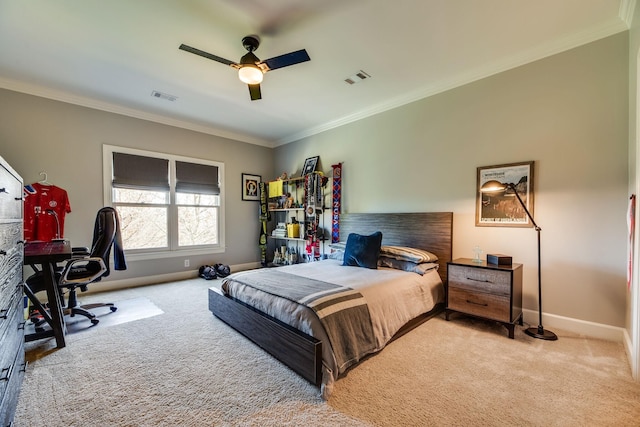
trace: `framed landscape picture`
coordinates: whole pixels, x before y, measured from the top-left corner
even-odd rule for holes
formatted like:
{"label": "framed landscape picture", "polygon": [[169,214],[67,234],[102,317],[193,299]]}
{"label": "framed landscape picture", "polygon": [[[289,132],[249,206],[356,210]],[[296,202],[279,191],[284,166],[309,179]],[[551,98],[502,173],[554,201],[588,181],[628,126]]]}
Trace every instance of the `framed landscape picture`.
{"label": "framed landscape picture", "polygon": [[242,200],[249,201],[260,201],[259,187],[259,183],[261,182],[261,176],[243,173],[242,174]]}
{"label": "framed landscape picture", "polygon": [[[534,161],[525,162],[483,167],[477,167],[476,210],[476,226],[531,227],[533,226],[525,210],[519,202],[513,189],[506,185],[512,184],[529,212],[533,217],[534,197],[533,185],[534,171]],[[497,186],[508,187],[503,190],[492,192],[481,192],[483,185],[494,182]]]}

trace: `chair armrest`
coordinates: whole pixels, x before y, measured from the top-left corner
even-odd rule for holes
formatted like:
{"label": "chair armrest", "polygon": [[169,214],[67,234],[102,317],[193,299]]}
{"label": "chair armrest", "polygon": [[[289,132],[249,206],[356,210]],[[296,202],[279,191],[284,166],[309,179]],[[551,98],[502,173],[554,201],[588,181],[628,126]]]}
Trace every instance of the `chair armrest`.
{"label": "chair armrest", "polygon": [[86,256],[90,255],[90,252],[88,247],[72,247],[72,255],[75,256]]}
{"label": "chair armrest", "polygon": [[[91,283],[103,275],[107,270],[106,266],[102,258],[98,257],[87,257],[85,258],[78,258],[69,260],[62,271],[59,283],[60,286],[64,286],[69,284],[80,285]],[[92,269],[88,269],[91,265]]]}

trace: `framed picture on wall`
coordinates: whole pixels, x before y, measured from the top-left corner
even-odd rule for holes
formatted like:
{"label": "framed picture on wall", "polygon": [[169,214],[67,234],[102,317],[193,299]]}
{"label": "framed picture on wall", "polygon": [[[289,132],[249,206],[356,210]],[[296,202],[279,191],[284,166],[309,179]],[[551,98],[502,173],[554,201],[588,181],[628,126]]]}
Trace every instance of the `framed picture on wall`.
{"label": "framed picture on wall", "polygon": [[[476,226],[527,227],[533,226],[526,212],[517,199],[514,189],[509,187],[505,188],[508,184],[512,184],[528,210],[533,217],[534,197],[533,185],[534,181],[534,161],[507,164],[477,168],[476,209]],[[485,189],[493,184],[504,189],[499,191],[484,192],[480,190],[485,186]]]}
{"label": "framed picture on wall", "polygon": [[259,187],[259,183],[261,182],[261,176],[252,174],[242,173],[242,200],[249,201],[260,201]]}
{"label": "framed picture on wall", "polygon": [[306,159],[303,167],[302,174],[304,176],[314,172],[316,169],[319,158],[319,156],[315,156],[315,157],[308,158]]}

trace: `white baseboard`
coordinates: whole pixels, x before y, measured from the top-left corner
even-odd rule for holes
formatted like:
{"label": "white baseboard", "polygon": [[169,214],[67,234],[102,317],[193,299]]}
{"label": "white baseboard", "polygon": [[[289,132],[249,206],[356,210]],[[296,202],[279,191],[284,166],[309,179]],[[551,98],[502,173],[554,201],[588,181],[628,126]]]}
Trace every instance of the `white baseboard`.
{"label": "white baseboard", "polygon": [[[586,336],[624,343],[627,353],[631,355],[631,341],[627,331],[623,328],[551,314],[543,313],[543,326],[551,331],[555,328]],[[89,292],[101,292],[148,285],[181,280],[185,280],[198,277],[198,270],[190,270],[181,272],[117,280],[113,280],[101,282],[99,286],[89,287]],[[523,315],[524,321],[533,326],[538,326],[538,311],[523,309]],[[254,262],[230,266],[232,272],[254,269],[261,266],[259,262]]]}
{"label": "white baseboard", "polygon": [[[87,294],[92,293],[110,291],[149,285],[196,278],[198,277],[198,270],[189,270],[180,272],[165,274],[124,279],[116,280],[108,280],[102,281],[98,286],[88,286]],[[231,271],[234,272],[258,268],[262,265],[257,262],[230,266]]]}
{"label": "white baseboard", "polygon": [[[618,327],[556,315],[543,313],[542,319],[544,328],[551,331],[555,328],[582,335],[605,340],[620,342],[624,342],[626,330],[622,327]],[[523,309],[524,321],[533,326],[537,326],[539,321],[538,311]]]}
{"label": "white baseboard", "polygon": [[627,359],[629,360],[629,364],[631,368],[631,374],[633,377],[633,379],[640,382],[640,377],[633,372],[633,343],[631,340],[631,335],[629,335],[629,330],[628,332],[625,328],[624,332],[624,336],[623,340],[624,350],[627,354]]}

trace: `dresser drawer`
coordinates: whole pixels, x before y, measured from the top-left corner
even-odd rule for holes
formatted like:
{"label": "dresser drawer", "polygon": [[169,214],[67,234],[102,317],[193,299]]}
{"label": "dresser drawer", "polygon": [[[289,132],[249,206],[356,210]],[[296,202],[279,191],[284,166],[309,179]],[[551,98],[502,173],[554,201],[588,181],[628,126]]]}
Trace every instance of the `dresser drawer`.
{"label": "dresser drawer", "polygon": [[2,165],[0,165],[0,219],[22,219],[23,201],[23,187],[20,179],[14,176],[13,173]]}
{"label": "dresser drawer", "polygon": [[20,389],[25,372],[26,367],[25,358],[24,343],[21,343],[15,354],[15,357],[10,375],[4,382],[4,393],[0,395],[0,426],[11,426],[13,420],[18,400]]}
{"label": "dresser drawer", "polygon": [[2,343],[2,352],[0,352],[0,396],[4,393],[10,378],[19,367],[15,365],[16,355],[23,347],[24,339],[24,313],[21,302],[22,300],[18,294],[11,309],[7,314],[7,318],[0,318],[0,325],[2,325],[0,339]]}
{"label": "dresser drawer", "polygon": [[508,296],[511,292],[511,272],[455,265],[450,265],[448,269],[448,281],[449,287],[456,287],[469,290],[488,293],[496,295]]}
{"label": "dresser drawer", "polygon": [[453,310],[503,322],[511,322],[510,313],[510,300],[508,296],[499,296],[492,294],[473,292],[460,288],[450,287],[448,297],[448,308]]}
{"label": "dresser drawer", "polygon": [[3,289],[5,282],[12,280],[12,275],[15,274],[14,269],[22,266],[23,257],[22,228],[22,223],[0,223],[0,289]]}
{"label": "dresser drawer", "polygon": [[12,308],[16,298],[21,298],[23,294],[22,287],[22,268],[17,264],[10,273],[10,279],[0,283],[0,288],[2,292],[0,292],[0,328],[1,330],[3,318],[8,315]]}

